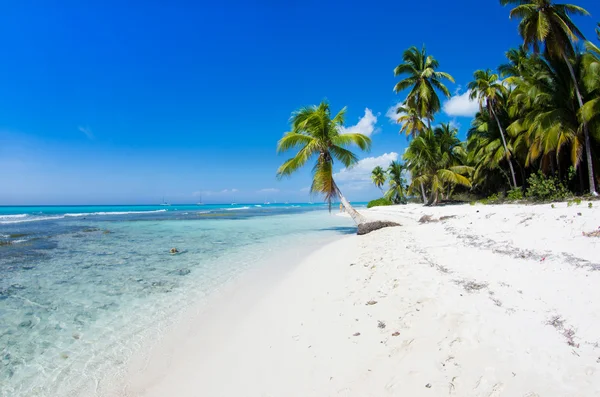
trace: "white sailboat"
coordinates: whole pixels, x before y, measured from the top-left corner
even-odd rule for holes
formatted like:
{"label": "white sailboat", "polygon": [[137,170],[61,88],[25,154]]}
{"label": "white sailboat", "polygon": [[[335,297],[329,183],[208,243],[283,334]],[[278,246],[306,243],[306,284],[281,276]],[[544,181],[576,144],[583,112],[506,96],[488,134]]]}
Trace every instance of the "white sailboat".
{"label": "white sailboat", "polygon": [[165,200],[163,195],[162,203],[159,205],[164,206],[170,206],[171,204],[165,201]]}

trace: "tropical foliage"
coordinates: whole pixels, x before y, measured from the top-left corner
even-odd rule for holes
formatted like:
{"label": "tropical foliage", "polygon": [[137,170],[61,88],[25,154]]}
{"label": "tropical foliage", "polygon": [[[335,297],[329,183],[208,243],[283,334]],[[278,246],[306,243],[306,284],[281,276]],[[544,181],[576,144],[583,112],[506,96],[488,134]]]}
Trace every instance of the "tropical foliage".
{"label": "tropical foliage", "polygon": [[[385,173],[381,166],[372,171],[372,182],[382,190],[386,180],[390,183],[383,200],[395,203],[405,202],[407,194],[418,197],[426,204],[433,205],[452,198],[453,192],[474,194],[481,197],[552,200],[576,194],[596,194],[600,178],[600,23],[596,31],[596,37],[589,42],[570,17],[590,15],[584,8],[571,4],[560,4],[550,0],[499,0],[501,5],[510,6],[509,17],[518,20],[518,31],[523,45],[506,51],[506,62],[494,68],[476,70],[468,87],[470,99],[478,102],[479,110],[473,119],[464,141],[459,140],[457,128],[448,123],[434,124],[436,114],[441,110],[441,98],[451,96],[445,82],[455,82],[450,74],[439,71],[440,63],[424,49],[411,47],[403,52],[401,62],[394,70],[394,74],[402,79],[394,85],[394,91],[404,96],[396,110],[400,132],[408,137],[409,143],[403,157],[404,164],[393,162]],[[356,163],[356,157],[344,147],[353,144],[364,150],[369,148],[370,140],[357,134],[339,135],[339,127],[343,122],[343,111],[331,119],[326,103],[318,107],[298,110],[292,121],[293,130],[280,141],[279,150],[300,147],[297,155],[282,165],[278,175],[287,175],[307,162],[310,156],[318,155],[312,191],[323,193],[328,201],[340,193],[333,180],[331,169],[334,158],[346,167]],[[410,176],[408,186],[402,174]]]}
{"label": "tropical foliage", "polygon": [[[440,82],[443,77],[433,72],[440,65],[431,57],[413,47],[405,51],[402,64],[396,68],[395,75],[404,73],[409,76],[394,87],[396,93],[406,89],[407,95],[398,111],[402,132],[412,137],[404,157],[411,179],[409,193],[421,197],[426,204],[435,204],[444,199],[449,199],[454,189],[470,191],[481,196],[509,194],[513,198],[523,197],[551,199],[565,196],[565,191],[596,194],[600,147],[600,43],[586,41],[584,47],[575,45],[584,36],[570,17],[589,15],[585,9],[571,4],[558,4],[548,0],[500,0],[501,5],[513,5],[509,17],[519,20],[518,31],[524,41],[521,47],[507,50],[507,61],[495,69],[476,70],[468,86],[470,98],[478,102],[479,108],[468,131],[466,142],[459,142],[456,130],[446,123],[433,128],[429,125],[440,108],[438,98],[433,95]],[[600,42],[600,23],[596,32]],[[436,78],[430,82],[425,76]]]}
{"label": "tropical foliage", "polygon": [[303,107],[293,113],[291,119],[291,131],[286,133],[279,141],[277,147],[278,153],[298,148],[296,155],[286,161],[279,167],[277,174],[278,178],[286,177],[297,171],[312,159],[317,159],[313,169],[313,181],[310,189],[311,193],[323,195],[331,211],[331,204],[334,199],[339,198],[355,221],[359,222],[361,218],[344,197],[333,178],[333,169],[334,161],[338,161],[345,167],[350,167],[357,163],[358,157],[347,148],[354,145],[363,150],[370,150],[371,142],[370,137],[357,133],[340,133],[343,126],[346,109],[345,107],[332,118],[328,102],[322,102],[317,106]]}
{"label": "tropical foliage", "polygon": [[389,166],[387,170],[389,181],[389,188],[384,197],[390,201],[396,204],[405,203],[406,199],[405,191],[406,181],[403,177],[403,171],[405,170],[405,166],[401,163],[397,161],[392,161]]}
{"label": "tropical foliage", "polygon": [[372,182],[383,192],[382,186],[385,184],[386,179],[385,172],[381,166],[377,166],[372,170],[371,177]]}

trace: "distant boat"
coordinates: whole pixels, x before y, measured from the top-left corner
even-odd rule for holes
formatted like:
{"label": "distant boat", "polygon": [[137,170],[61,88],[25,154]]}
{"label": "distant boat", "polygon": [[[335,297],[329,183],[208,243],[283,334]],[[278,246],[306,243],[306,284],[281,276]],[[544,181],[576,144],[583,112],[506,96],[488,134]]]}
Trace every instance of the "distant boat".
{"label": "distant boat", "polygon": [[312,202],[308,202],[308,204],[315,204]]}
{"label": "distant boat", "polygon": [[200,197],[200,202],[196,203],[196,205],[204,205],[203,201],[202,203],[202,198],[200,195],[199,199]]}
{"label": "distant boat", "polygon": [[172,205],[164,200],[164,196],[163,195],[163,199],[161,204],[159,205],[164,206],[169,206]]}
{"label": "distant boat", "polygon": [[266,201],[262,204],[266,205],[270,205],[270,202]]}

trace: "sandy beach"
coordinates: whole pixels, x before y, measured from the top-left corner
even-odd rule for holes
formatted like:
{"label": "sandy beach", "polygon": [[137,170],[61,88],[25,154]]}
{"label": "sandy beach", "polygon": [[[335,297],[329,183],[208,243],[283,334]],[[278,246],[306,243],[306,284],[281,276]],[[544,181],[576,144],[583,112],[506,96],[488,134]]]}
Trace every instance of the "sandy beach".
{"label": "sandy beach", "polygon": [[[364,236],[348,235],[315,251],[288,272],[232,294],[208,312],[184,317],[152,350],[130,364],[124,383],[114,395],[134,397],[195,396],[472,396],[497,397],[600,396],[600,238],[583,234],[600,230],[600,203],[589,208],[585,201],[579,205],[565,203],[537,205],[460,205],[429,208],[418,205],[380,207],[362,212],[367,218],[398,221],[403,226],[380,230]],[[430,216],[430,222],[418,222],[425,214]]]}

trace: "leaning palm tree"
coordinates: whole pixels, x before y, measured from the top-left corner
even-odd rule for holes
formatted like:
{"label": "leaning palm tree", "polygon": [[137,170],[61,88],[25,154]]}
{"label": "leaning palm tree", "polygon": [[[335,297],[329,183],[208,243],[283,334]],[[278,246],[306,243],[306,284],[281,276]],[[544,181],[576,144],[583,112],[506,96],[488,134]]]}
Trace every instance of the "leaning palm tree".
{"label": "leaning palm tree", "polygon": [[389,166],[387,170],[389,177],[389,188],[384,197],[389,200],[396,204],[405,203],[406,201],[404,187],[407,181],[401,176],[405,168],[403,164],[398,161],[392,161]]}
{"label": "leaning palm tree", "polygon": [[[531,47],[536,54],[540,52],[541,47],[544,47],[544,51],[548,58],[562,59],[568,67],[574,86],[579,108],[583,107],[583,100],[572,64],[569,58],[575,55],[573,43],[579,39],[585,39],[583,34],[571,20],[570,15],[578,15],[585,16],[589,15],[588,11],[581,7],[571,4],[557,4],[549,0],[499,0],[502,5],[513,4],[517,6],[510,11],[510,18],[516,17],[521,19],[518,28],[526,48]],[[597,196],[592,159],[591,144],[587,125],[584,121],[583,126],[590,193]]]}
{"label": "leaning palm tree", "polygon": [[340,130],[343,125],[346,108],[344,108],[332,118],[328,102],[323,102],[317,106],[304,107],[294,112],[291,118],[292,131],[288,132],[278,141],[277,152],[280,153],[295,148],[299,149],[296,155],[283,163],[277,171],[277,176],[281,178],[290,175],[305,165],[310,160],[316,156],[316,163],[313,169],[313,181],[311,187],[311,194],[323,194],[331,212],[331,203],[335,198],[339,198],[346,210],[357,224],[364,223],[364,219],[349,203],[342,194],[333,178],[333,167],[334,159],[339,161],[345,167],[350,167],[358,162],[357,156],[346,148],[354,144],[362,150],[370,150],[371,142],[370,138],[362,134],[356,133],[341,133]]}
{"label": "leaning palm tree", "polygon": [[382,186],[385,184],[386,178],[385,172],[381,166],[377,166],[372,170],[371,177],[372,182],[383,192]]}
{"label": "leaning palm tree", "polygon": [[459,185],[471,187],[471,181],[463,174],[467,174],[473,171],[472,167],[464,165],[453,165],[451,159],[458,156],[465,157],[464,149],[456,135],[456,131],[453,132],[452,140],[445,143],[442,141],[448,139],[437,134],[433,130],[429,129],[411,141],[404,155],[409,170],[418,169],[418,175],[413,174],[412,184],[409,187],[409,192],[413,192],[422,184],[427,185],[431,192],[431,196],[427,205],[436,205],[439,201],[439,195],[444,192],[444,188],[448,185]]}
{"label": "leaning palm tree", "polygon": [[504,85],[499,80],[499,76],[489,70],[477,70],[474,74],[474,80],[468,84],[471,99],[478,99],[481,112],[487,111],[496,122],[502,138],[502,142],[505,150],[506,159],[508,162],[512,177],[513,189],[517,188],[515,172],[512,164],[510,151],[507,144],[504,130],[497,115],[496,110],[505,90]]}
{"label": "leaning palm tree", "polygon": [[448,73],[435,71],[439,66],[438,62],[432,55],[427,55],[425,46],[420,50],[413,46],[404,51],[402,58],[403,62],[394,69],[394,76],[408,75],[395,85],[394,90],[397,93],[406,89],[410,88],[410,91],[405,102],[407,106],[416,110],[421,119],[427,119],[429,127],[434,114],[440,110],[441,106],[440,100],[436,91],[440,91],[446,97],[450,97],[450,93],[448,89],[442,82],[444,78],[454,83],[453,77]]}

